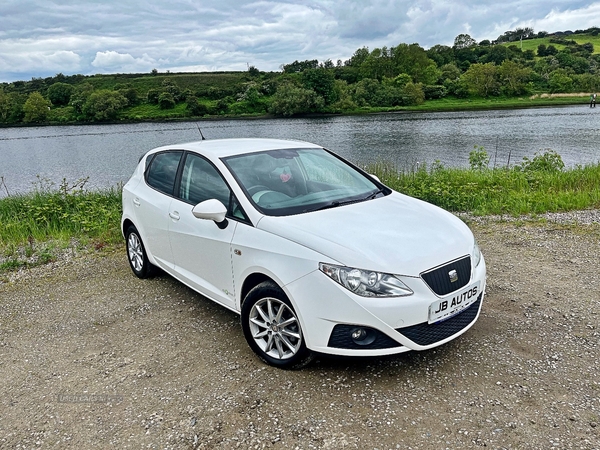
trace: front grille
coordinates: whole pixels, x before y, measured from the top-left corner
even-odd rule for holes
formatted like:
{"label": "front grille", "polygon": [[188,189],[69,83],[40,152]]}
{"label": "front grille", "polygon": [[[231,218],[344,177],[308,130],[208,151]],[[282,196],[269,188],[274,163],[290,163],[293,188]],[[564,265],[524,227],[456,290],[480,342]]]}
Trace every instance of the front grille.
{"label": "front grille", "polygon": [[474,321],[480,308],[482,298],[482,294],[480,294],[477,301],[461,312],[454,316],[444,321],[432,324],[426,322],[403,328],[396,329],[396,331],[418,344],[423,346],[435,343],[445,339],[457,333],[466,327]]}
{"label": "front grille", "polygon": [[[466,256],[466,257],[459,259],[427,272],[422,273],[421,276],[428,286],[439,296],[443,296],[455,291],[467,285],[471,277],[471,261],[470,256]],[[455,270],[458,276],[458,280],[451,282],[450,272]]]}
{"label": "front grille", "polygon": [[[351,325],[338,324],[333,329],[327,346],[342,349],[384,349],[388,348],[401,347],[402,345],[378,330],[370,328]],[[363,328],[376,339],[368,345],[359,345],[351,337],[352,332],[358,328]]]}

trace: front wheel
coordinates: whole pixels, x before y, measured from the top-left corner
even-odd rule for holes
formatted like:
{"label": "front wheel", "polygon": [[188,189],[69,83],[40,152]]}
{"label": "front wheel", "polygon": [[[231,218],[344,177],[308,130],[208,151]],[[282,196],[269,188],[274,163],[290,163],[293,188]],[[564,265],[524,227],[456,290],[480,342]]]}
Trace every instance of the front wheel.
{"label": "front wheel", "polygon": [[251,290],[246,297],[242,306],[241,317],[244,335],[249,345],[256,354],[267,363],[280,368],[291,369],[300,368],[308,364],[313,358],[312,353],[306,348],[299,320],[289,300],[278,286],[271,282],[263,282]]}
{"label": "front wheel", "polygon": [[142,241],[138,231],[135,226],[131,225],[126,232],[126,243],[128,259],[131,269],[136,276],[143,279],[151,276],[154,272],[154,267],[150,262],[148,258]]}

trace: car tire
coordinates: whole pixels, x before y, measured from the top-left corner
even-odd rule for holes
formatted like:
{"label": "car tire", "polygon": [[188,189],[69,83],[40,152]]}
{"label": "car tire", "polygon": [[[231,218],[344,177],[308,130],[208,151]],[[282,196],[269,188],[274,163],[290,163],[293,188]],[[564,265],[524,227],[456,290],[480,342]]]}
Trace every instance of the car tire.
{"label": "car tire", "polygon": [[126,244],[128,260],[133,273],[139,278],[143,279],[152,276],[155,272],[155,266],[152,265],[149,260],[144,246],[139,233],[135,226],[131,225],[127,230],[125,235],[126,237]]}
{"label": "car tire", "polygon": [[241,311],[241,319],[244,336],[252,350],[264,361],[268,364],[283,369],[297,369],[305,366],[313,360],[314,356],[307,348],[305,344],[300,322],[289,300],[283,291],[274,282],[263,282],[252,289],[245,298]]}

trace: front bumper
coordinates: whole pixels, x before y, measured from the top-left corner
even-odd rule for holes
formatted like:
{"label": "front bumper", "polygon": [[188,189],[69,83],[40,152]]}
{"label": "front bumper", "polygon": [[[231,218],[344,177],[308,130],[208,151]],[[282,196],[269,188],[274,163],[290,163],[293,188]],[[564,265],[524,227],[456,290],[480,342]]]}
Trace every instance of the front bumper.
{"label": "front bumper", "polygon": [[[401,277],[402,281],[415,292],[412,296],[389,298],[368,298],[357,296],[335,282],[319,271],[315,271],[284,287],[301,321],[307,347],[316,352],[335,355],[360,356],[375,356],[395,354],[413,350],[425,350],[447,343],[467,331],[476,321],[479,315],[485,294],[486,268],[484,258],[472,271],[468,286],[479,282],[480,288],[477,300],[459,313],[441,322],[428,324],[429,306],[442,298],[452,298],[452,292],[445,296],[437,296],[420,277]],[[368,345],[358,345],[352,338],[352,333],[362,328],[368,333]]]}

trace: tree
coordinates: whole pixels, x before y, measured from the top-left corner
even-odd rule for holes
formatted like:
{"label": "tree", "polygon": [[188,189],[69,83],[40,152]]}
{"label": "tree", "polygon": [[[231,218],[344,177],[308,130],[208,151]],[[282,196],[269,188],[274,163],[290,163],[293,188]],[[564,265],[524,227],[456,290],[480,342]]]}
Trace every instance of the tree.
{"label": "tree", "polygon": [[402,88],[408,84],[409,82],[413,82],[411,76],[405,73],[402,73],[392,79],[391,82],[394,85],[400,88]]}
{"label": "tree", "polygon": [[83,107],[83,113],[90,119],[101,121],[108,120],[116,118],[118,112],[128,104],[127,100],[120,92],[109,90],[98,90],[90,94]]}
{"label": "tree", "polygon": [[370,54],[368,47],[363,47],[356,50],[350,59],[344,62],[345,67],[346,66],[359,68],[366,60]]}
{"label": "tree", "polygon": [[484,57],[479,60],[482,62],[492,62],[499,66],[506,60],[511,59],[511,53],[510,49],[503,45],[495,45],[490,48],[488,53]]}
{"label": "tree", "polygon": [[425,99],[425,96],[421,85],[417,83],[408,82],[404,87],[402,91],[402,96],[403,104],[408,105],[419,105],[423,103]]}
{"label": "tree", "polygon": [[10,97],[4,91],[0,89],[0,118],[2,122],[6,122],[8,118],[11,107]]}
{"label": "tree", "polygon": [[70,105],[74,107],[76,112],[80,114],[83,113],[84,106],[90,96],[94,90],[94,87],[89,83],[83,83],[77,86],[76,85],[74,92],[71,96]]}
{"label": "tree", "polygon": [[302,72],[301,78],[303,85],[306,89],[311,89],[324,99],[326,106],[337,101],[337,97],[335,89],[335,78],[332,72],[326,69],[320,68],[318,69],[308,69]]}
{"label": "tree", "polygon": [[548,82],[552,93],[567,93],[572,91],[573,83],[573,78],[569,77],[565,69],[557,69],[550,74]]}
{"label": "tree", "polygon": [[376,79],[380,81],[385,77],[392,77],[395,71],[387,47],[381,48],[375,48],[360,66],[360,73],[363,78],[369,78]]}
{"label": "tree", "polygon": [[463,74],[461,78],[466,84],[467,88],[471,94],[486,97],[497,92],[498,83],[496,78],[497,76],[496,66],[492,63],[488,63],[484,64],[472,64],[467,71]]}
{"label": "tree", "polygon": [[23,106],[23,110],[25,115],[23,120],[26,122],[41,122],[45,121],[51,104],[49,100],[46,99],[37,91],[30,94],[27,100]]}
{"label": "tree", "polygon": [[403,89],[397,86],[393,82],[388,84],[381,84],[378,80],[374,79],[365,78],[353,86],[353,100],[360,106],[395,106],[403,103]]}
{"label": "tree", "polygon": [[302,72],[307,69],[314,69],[318,68],[319,64],[317,59],[312,60],[298,61],[297,60],[290,64],[283,65],[283,73],[297,73]]}
{"label": "tree", "polygon": [[71,97],[74,91],[74,87],[72,85],[60,82],[58,82],[53,84],[49,87],[47,92],[48,98],[54,106],[64,106],[68,105]]}
{"label": "tree", "polygon": [[532,72],[531,69],[523,67],[513,61],[505,60],[500,67],[497,68],[498,76],[502,85],[503,91],[508,95],[520,95],[526,92],[526,87]]}
{"label": "tree", "polygon": [[278,88],[271,105],[271,112],[276,115],[290,116],[303,113],[316,112],[320,110],[324,107],[324,102],[323,98],[317,95],[313,90],[295,86],[291,83],[284,83]]}
{"label": "tree", "polygon": [[475,39],[474,39],[468,34],[460,34],[455,37],[453,48],[456,50],[466,49],[471,47],[476,46],[477,43]]}
{"label": "tree", "polygon": [[441,74],[440,78],[443,80],[449,80],[453,81],[459,78],[461,74],[461,72],[459,68],[453,63],[449,63],[441,67]]}
{"label": "tree", "polygon": [[443,45],[436,45],[429,49],[426,53],[429,58],[436,62],[437,66],[441,67],[447,64],[454,62],[454,53],[451,47]]}
{"label": "tree", "polygon": [[537,48],[537,54],[540,58],[541,57],[547,56],[547,48],[545,44],[539,44]]}
{"label": "tree", "polygon": [[436,83],[441,73],[437,68],[436,62],[429,58],[424,49],[417,44],[400,44],[390,50],[390,54],[393,65],[393,74],[407,73],[411,76],[413,82],[420,82],[424,84],[432,84]]}

